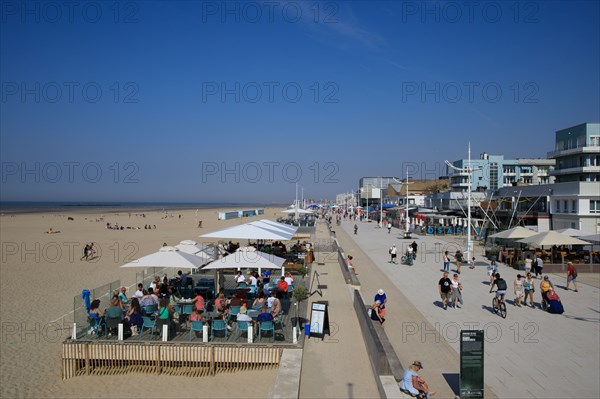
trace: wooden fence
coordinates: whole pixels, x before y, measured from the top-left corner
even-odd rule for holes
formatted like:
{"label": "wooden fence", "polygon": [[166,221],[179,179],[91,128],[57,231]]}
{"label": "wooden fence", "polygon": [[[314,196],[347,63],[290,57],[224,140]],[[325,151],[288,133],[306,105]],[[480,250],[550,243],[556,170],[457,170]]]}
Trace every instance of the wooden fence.
{"label": "wooden fence", "polygon": [[278,368],[283,348],[273,346],[205,345],[178,343],[153,343],[141,342],[137,343],[74,341],[67,340],[63,343],[62,364],[62,378],[66,379],[77,376],[88,375],[125,374],[131,372],[195,377],[213,375],[217,373],[274,368]]}

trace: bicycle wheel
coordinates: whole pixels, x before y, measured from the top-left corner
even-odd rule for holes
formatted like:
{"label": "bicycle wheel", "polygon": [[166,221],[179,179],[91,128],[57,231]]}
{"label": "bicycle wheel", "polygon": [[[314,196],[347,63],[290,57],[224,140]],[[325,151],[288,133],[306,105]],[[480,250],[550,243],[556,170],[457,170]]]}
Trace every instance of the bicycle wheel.
{"label": "bicycle wheel", "polygon": [[492,308],[494,313],[498,313],[498,309],[496,303],[495,296],[492,300]]}
{"label": "bicycle wheel", "polygon": [[499,311],[502,318],[506,318],[507,312],[506,306],[504,302],[500,302],[499,307]]}

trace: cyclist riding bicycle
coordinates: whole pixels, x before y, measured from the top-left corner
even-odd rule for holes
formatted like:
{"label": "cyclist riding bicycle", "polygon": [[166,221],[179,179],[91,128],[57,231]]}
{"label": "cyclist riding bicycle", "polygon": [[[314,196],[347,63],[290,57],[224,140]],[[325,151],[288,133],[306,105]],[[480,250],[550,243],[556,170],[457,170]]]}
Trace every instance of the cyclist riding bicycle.
{"label": "cyclist riding bicycle", "polygon": [[505,300],[505,296],[507,288],[507,284],[505,280],[501,278],[499,273],[497,273],[496,272],[494,281],[491,283],[491,287],[489,292],[491,293],[494,287],[494,284],[497,288],[496,295],[496,303],[499,297],[504,304]]}

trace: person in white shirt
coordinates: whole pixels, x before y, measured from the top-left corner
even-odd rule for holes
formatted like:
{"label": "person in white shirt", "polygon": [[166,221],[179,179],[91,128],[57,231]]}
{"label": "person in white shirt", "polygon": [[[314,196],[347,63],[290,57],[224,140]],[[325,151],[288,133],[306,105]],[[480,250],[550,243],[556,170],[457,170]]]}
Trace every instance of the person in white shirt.
{"label": "person in white shirt", "polygon": [[236,277],[235,276],[236,282],[236,286],[239,286],[240,283],[245,283],[245,277],[243,276],[241,271],[238,271]]}
{"label": "person in white shirt", "polygon": [[397,249],[395,244],[394,243],[390,249],[389,248],[389,253],[391,257],[389,264],[390,263],[396,263],[397,253]]}
{"label": "person in white shirt", "polygon": [[143,284],[141,283],[139,283],[137,289],[137,290],[134,295],[136,297],[140,299],[143,297]]}
{"label": "person in white shirt", "polygon": [[247,315],[247,308],[244,306],[242,306],[237,316],[236,317],[236,321],[241,321],[252,322],[252,318],[251,317]]}
{"label": "person in white shirt", "polygon": [[285,276],[285,281],[286,281],[288,285],[293,285],[294,281],[294,280],[290,272],[287,272]]}
{"label": "person in white shirt", "polygon": [[247,282],[250,286],[254,286],[257,287],[258,281],[258,280],[256,277],[254,272],[252,272],[249,277]]}

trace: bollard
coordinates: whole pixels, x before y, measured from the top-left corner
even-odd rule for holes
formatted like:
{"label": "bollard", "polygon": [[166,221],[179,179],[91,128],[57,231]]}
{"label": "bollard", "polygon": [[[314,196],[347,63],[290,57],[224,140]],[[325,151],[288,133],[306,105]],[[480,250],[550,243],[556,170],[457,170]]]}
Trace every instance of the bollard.
{"label": "bollard", "polygon": [[77,338],[77,323],[73,323],[72,335],[71,338],[72,340],[76,340]]}
{"label": "bollard", "polygon": [[297,344],[298,343],[297,328],[295,325],[293,328],[293,344]]}
{"label": "bollard", "polygon": [[247,342],[249,343],[253,343],[253,326],[249,324],[248,327],[248,333],[247,331],[248,338]]}
{"label": "bollard", "polygon": [[124,327],[123,323],[119,323],[118,326],[118,339],[119,341],[123,341],[124,337],[123,338],[124,332]]}
{"label": "bollard", "polygon": [[168,324],[164,324],[162,330],[162,340],[163,342],[167,342],[168,340],[168,331],[169,327]]}
{"label": "bollard", "polygon": [[203,325],[203,342],[206,343],[208,342],[208,325]]}

